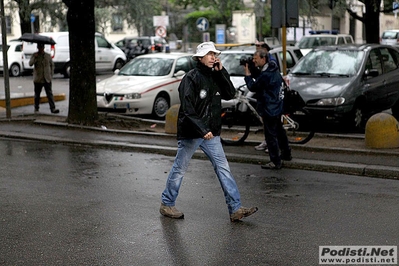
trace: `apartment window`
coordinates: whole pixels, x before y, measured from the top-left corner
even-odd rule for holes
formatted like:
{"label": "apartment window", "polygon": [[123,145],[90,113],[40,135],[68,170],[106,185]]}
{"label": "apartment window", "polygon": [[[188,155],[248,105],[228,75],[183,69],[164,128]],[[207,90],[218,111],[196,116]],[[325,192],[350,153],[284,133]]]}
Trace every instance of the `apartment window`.
{"label": "apartment window", "polygon": [[122,31],[123,29],[123,20],[121,14],[113,14],[112,17],[112,30],[115,31]]}
{"label": "apartment window", "polygon": [[12,32],[12,21],[10,16],[5,16],[6,28],[6,30],[7,34],[11,34]]}

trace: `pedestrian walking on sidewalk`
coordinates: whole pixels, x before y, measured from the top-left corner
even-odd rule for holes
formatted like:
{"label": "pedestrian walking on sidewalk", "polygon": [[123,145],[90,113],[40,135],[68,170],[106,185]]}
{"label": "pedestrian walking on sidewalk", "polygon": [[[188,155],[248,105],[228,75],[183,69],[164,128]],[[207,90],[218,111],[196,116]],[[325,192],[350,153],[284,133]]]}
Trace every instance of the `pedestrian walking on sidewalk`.
{"label": "pedestrian walking on sidewalk", "polygon": [[178,219],[184,218],[184,214],[176,209],[175,204],[183,178],[189,163],[195,151],[199,148],[204,152],[211,162],[221,185],[230,216],[231,222],[237,221],[254,213],[259,209],[257,207],[247,208],[241,206],[240,194],[235,180],[232,174],[222,146],[220,138],[221,128],[221,100],[224,99],[228,100],[233,98],[235,94],[235,89],[230,80],[230,76],[223,66],[221,62],[217,56],[221,53],[215,47],[213,42],[205,42],[198,45],[195,56],[193,54],[193,59],[197,61],[197,66],[186,74],[182,80],[179,87],[179,97],[181,103],[178,116],[177,133],[178,146],[177,153],[173,165],[166,182],[166,187],[162,194],[162,201],[160,209],[161,214],[168,217]]}
{"label": "pedestrian walking on sidewalk", "polygon": [[54,72],[54,64],[52,60],[51,55],[44,52],[44,43],[38,43],[37,46],[38,52],[34,53],[29,61],[29,65],[32,66],[34,65],[33,75],[34,89],[34,104],[35,112],[39,111],[40,100],[40,96],[43,86],[47,96],[50,107],[51,113],[59,113],[59,111],[55,106],[54,99],[52,91],[52,80]]}
{"label": "pedestrian walking on sidewalk", "polygon": [[254,64],[262,70],[260,75],[255,79],[252,78],[248,65],[244,65],[245,71],[245,81],[249,90],[256,93],[257,99],[257,110],[263,121],[264,131],[270,158],[270,162],[262,166],[263,169],[280,169],[282,166],[282,160],[286,160],[288,161],[292,159],[291,152],[285,130],[280,119],[283,111],[283,98],[282,89],[283,79],[276,64],[272,61],[270,59],[267,52],[263,51],[256,51],[253,58]]}

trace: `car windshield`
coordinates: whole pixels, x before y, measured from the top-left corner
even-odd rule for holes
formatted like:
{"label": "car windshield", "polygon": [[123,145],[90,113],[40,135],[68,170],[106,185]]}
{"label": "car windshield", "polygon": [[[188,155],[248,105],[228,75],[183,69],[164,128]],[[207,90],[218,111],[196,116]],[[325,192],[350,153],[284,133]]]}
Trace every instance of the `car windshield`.
{"label": "car windshield", "polygon": [[317,50],[311,52],[300,61],[298,63],[291,71],[292,74],[305,75],[336,75],[353,76],[358,72],[362,62],[364,55],[364,51],[344,50]]}
{"label": "car windshield", "polygon": [[159,58],[155,58],[151,57],[143,58],[137,57],[131,61],[120,70],[119,75],[136,76],[164,76],[168,75],[171,71],[173,65],[174,59]]}
{"label": "car windshield", "polygon": [[298,46],[301,49],[309,49],[320,46],[331,45],[335,45],[336,36],[335,38],[335,36],[327,37],[329,36],[318,37],[314,36],[316,37],[304,37],[299,41]]}
{"label": "car windshield", "polygon": [[247,58],[252,57],[253,53],[252,54],[238,53],[223,53],[219,55],[219,57],[223,65],[232,77],[233,76],[245,76],[245,73],[244,68],[240,63],[240,59],[243,58]]}

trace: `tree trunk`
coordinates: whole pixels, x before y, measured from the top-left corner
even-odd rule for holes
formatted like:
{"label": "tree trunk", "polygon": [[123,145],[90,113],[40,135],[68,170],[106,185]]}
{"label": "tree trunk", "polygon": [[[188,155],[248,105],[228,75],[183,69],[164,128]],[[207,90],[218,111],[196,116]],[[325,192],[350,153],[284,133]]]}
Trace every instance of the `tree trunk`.
{"label": "tree trunk", "polygon": [[364,20],[365,26],[366,42],[369,43],[379,43],[380,33],[380,8],[381,0],[366,0],[368,1],[364,1],[365,7]]}
{"label": "tree trunk", "polygon": [[17,2],[18,4],[19,10],[19,14],[21,31],[22,35],[24,33],[30,33],[32,32],[30,19],[31,9],[29,2],[30,1],[25,0],[23,1]]}
{"label": "tree trunk", "polygon": [[94,0],[87,0],[83,1],[77,0],[62,1],[68,6],[67,18],[69,30],[70,58],[70,64],[71,68],[68,119],[69,123],[85,125],[92,125],[98,117],[96,97],[96,83],[95,60],[95,43],[94,45],[95,35],[94,8]]}

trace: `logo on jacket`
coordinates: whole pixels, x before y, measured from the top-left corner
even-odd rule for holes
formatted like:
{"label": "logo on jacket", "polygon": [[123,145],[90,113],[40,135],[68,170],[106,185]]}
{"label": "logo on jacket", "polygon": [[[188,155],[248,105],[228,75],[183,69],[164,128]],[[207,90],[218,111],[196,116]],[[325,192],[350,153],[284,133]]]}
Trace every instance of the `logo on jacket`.
{"label": "logo on jacket", "polygon": [[207,94],[207,91],[204,89],[203,88],[200,92],[200,95],[199,95],[201,99],[202,99],[206,98]]}

